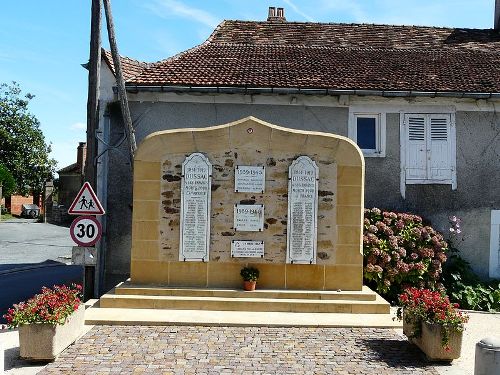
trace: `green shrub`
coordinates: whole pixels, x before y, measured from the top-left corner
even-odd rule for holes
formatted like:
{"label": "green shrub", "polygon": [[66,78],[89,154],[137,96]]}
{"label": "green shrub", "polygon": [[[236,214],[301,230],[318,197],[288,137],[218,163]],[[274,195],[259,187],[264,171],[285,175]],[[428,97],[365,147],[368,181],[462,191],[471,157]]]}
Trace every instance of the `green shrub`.
{"label": "green shrub", "polygon": [[374,289],[392,303],[396,303],[398,295],[407,287],[411,287],[435,289],[440,286],[438,282],[442,272],[442,265],[447,259],[446,253],[448,249],[448,245],[441,234],[429,226],[424,226],[420,216],[404,213],[384,212],[377,208],[365,209],[363,244],[364,256],[364,279],[366,284]]}
{"label": "green shrub", "polygon": [[470,266],[470,264],[458,255],[458,250],[454,248],[450,244],[450,255],[448,260],[443,268],[443,274],[442,281],[452,302],[460,303],[461,308],[480,311],[500,311],[500,280],[495,280],[488,282],[481,281],[473,271]]}

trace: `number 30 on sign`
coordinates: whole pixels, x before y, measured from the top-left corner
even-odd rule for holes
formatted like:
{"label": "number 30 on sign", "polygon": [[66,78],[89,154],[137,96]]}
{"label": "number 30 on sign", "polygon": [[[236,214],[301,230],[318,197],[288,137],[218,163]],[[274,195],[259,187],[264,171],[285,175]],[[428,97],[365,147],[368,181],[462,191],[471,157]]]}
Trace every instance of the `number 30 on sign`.
{"label": "number 30 on sign", "polygon": [[80,246],[93,246],[101,238],[102,232],[102,228],[100,224],[95,217],[91,216],[78,216],[72,223],[70,229],[70,235],[74,242]]}

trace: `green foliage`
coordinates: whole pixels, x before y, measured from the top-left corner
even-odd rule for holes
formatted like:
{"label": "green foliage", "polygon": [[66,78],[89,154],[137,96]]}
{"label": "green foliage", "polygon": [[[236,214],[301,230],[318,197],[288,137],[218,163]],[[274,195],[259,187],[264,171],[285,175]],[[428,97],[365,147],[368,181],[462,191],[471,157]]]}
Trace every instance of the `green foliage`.
{"label": "green foliage", "polygon": [[459,303],[462,308],[471,310],[496,312],[500,311],[500,280],[494,280],[489,282],[481,281],[472,270],[468,262],[458,255],[458,250],[450,246],[451,250],[451,254],[443,269],[443,276],[442,281],[452,302]]}
{"label": "green foliage", "polygon": [[396,303],[398,295],[407,287],[429,288],[433,289],[437,287],[442,270],[442,265],[446,260],[447,244],[442,235],[431,227],[422,225],[422,217],[406,213],[382,212],[379,208],[365,209],[363,244],[364,256],[364,282],[374,289],[392,303]]}
{"label": "green foliage", "polygon": [[242,277],[244,281],[255,281],[259,278],[260,274],[259,270],[257,268],[251,267],[245,267],[241,269],[240,274]]}
{"label": "green foliage", "polygon": [[28,110],[28,103],[34,96],[28,93],[22,98],[20,86],[14,82],[10,85],[0,83],[0,162],[10,171],[17,185],[16,192],[23,194],[27,194],[31,191],[38,193],[42,191],[44,182],[49,178],[51,178],[55,168],[55,160],[49,158],[50,146],[46,144],[39,122]]}
{"label": "green foliage", "polygon": [[11,195],[14,191],[16,186],[15,181],[12,175],[9,171],[4,165],[0,164],[0,183],[2,186],[2,197],[6,197]]}

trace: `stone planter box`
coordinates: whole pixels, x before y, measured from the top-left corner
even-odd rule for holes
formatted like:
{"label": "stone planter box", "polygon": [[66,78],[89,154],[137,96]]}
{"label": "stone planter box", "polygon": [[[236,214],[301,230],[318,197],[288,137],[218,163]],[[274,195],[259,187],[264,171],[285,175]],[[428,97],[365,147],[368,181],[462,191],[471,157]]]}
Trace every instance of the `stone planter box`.
{"label": "stone planter box", "polygon": [[450,332],[449,343],[450,350],[446,351],[442,346],[442,339],[441,326],[436,324],[430,324],[423,322],[420,323],[422,331],[420,337],[410,337],[414,331],[414,327],[412,323],[406,323],[403,316],[403,332],[408,338],[410,342],[418,346],[426,355],[429,360],[434,361],[447,361],[449,362],[460,357],[461,353],[463,331],[454,331]]}
{"label": "stone planter box", "polygon": [[71,344],[79,337],[83,330],[85,311],[85,305],[81,304],[77,311],[71,315],[63,325],[54,325],[46,323],[36,324],[27,324],[19,326],[20,357],[27,360],[40,361],[49,361],[53,360],[67,347]]}

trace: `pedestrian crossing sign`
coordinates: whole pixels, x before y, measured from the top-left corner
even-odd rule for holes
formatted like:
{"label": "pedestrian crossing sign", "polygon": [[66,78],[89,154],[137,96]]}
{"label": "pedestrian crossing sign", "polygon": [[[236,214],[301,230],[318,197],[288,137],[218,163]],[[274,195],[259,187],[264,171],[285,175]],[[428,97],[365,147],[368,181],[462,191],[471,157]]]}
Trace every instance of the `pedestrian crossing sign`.
{"label": "pedestrian crossing sign", "polygon": [[101,215],[106,214],[102,206],[93,190],[91,186],[88,182],[85,182],[68,210],[68,214],[73,215]]}

